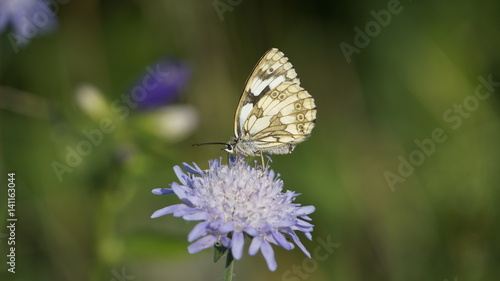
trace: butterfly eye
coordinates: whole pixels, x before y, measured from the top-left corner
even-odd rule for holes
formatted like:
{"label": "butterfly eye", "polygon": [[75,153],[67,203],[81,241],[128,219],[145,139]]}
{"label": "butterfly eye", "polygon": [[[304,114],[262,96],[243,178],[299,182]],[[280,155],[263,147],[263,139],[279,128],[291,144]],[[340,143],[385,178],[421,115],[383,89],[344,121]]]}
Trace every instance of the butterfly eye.
{"label": "butterfly eye", "polygon": [[225,151],[230,153],[234,153],[234,148],[232,144],[228,143],[226,144],[226,148],[224,149]]}

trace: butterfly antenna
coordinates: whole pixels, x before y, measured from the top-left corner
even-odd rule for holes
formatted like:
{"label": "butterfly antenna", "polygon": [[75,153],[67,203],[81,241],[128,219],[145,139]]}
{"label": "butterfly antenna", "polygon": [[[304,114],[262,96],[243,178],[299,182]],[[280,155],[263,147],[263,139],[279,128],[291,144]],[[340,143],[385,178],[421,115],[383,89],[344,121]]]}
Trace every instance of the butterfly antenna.
{"label": "butterfly antenna", "polygon": [[202,143],[194,144],[191,146],[196,146],[211,145],[226,145],[226,143],[218,142],[210,142],[208,143]]}

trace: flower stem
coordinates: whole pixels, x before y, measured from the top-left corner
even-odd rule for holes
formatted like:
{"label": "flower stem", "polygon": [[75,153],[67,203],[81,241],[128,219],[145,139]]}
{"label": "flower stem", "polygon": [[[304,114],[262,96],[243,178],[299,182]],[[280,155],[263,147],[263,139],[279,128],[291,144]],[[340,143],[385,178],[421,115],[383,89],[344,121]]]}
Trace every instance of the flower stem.
{"label": "flower stem", "polygon": [[230,249],[227,254],[227,256],[225,268],[225,276],[224,281],[232,281],[233,273],[233,269],[234,259],[232,255],[231,250]]}

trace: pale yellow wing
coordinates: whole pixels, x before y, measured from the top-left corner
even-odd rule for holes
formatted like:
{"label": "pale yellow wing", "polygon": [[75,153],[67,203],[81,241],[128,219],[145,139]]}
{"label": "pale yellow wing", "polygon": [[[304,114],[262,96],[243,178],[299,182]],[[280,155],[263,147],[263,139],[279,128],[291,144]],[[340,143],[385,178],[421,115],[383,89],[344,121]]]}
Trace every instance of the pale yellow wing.
{"label": "pale yellow wing", "polygon": [[276,48],[274,48],[267,51],[259,61],[248,78],[243,92],[240,99],[235,115],[234,133],[237,138],[244,134],[244,130],[243,125],[253,111],[256,104],[267,94],[273,89],[284,83],[299,84],[299,78],[292,65],[284,54]]}
{"label": "pale yellow wing", "polygon": [[296,144],[302,142],[310,135],[316,120],[316,106],[311,95],[297,83],[283,82],[262,97],[252,109],[242,128],[245,136],[253,140],[255,144],[263,151],[289,144]]}

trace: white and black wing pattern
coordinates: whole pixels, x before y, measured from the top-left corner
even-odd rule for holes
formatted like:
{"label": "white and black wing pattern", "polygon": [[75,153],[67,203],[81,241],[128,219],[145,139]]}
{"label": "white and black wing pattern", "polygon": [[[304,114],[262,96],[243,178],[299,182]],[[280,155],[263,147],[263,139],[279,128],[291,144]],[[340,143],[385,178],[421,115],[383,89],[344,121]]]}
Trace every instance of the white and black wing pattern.
{"label": "white and black wing pattern", "polygon": [[273,154],[286,154],[291,153],[297,143],[304,141],[310,134],[314,126],[316,118],[316,108],[313,97],[300,86],[299,78],[292,65],[284,54],[277,49],[269,49],[259,61],[249,77],[237,108],[235,116],[234,131],[235,137],[228,145],[227,151],[250,156],[262,155],[262,153]]}
{"label": "white and black wing pattern", "polygon": [[310,134],[315,125],[316,115],[316,108],[314,100],[308,92],[296,84],[284,82],[279,85],[268,94],[258,101],[243,126],[243,132],[252,139],[261,152],[272,154],[285,154],[290,153],[297,144],[305,140]]}
{"label": "white and black wing pattern", "polygon": [[287,82],[300,84],[298,76],[292,65],[281,51],[275,48],[272,48],[265,53],[254,68],[247,80],[236,111],[234,132],[236,137],[240,136],[242,132],[241,129],[251,110],[263,96],[283,82]]}

